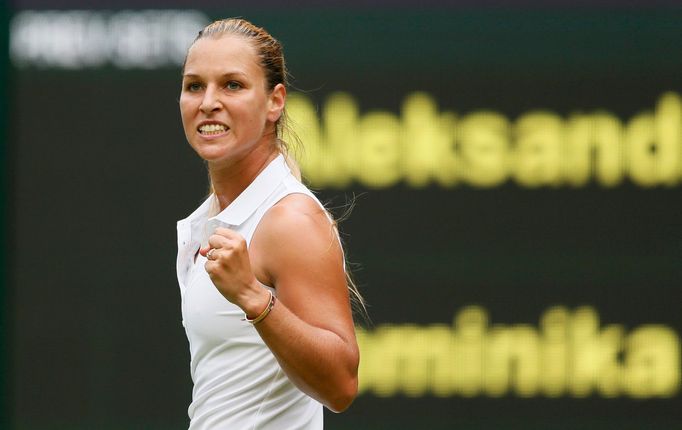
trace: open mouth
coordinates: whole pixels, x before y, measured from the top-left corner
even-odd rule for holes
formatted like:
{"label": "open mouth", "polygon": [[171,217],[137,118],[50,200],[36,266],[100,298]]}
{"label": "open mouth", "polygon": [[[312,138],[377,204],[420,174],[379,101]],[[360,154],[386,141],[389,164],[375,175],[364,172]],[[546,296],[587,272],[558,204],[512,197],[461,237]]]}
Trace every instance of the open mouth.
{"label": "open mouth", "polygon": [[198,131],[201,135],[206,136],[212,136],[221,134],[225,133],[229,128],[222,124],[205,124],[198,127]]}

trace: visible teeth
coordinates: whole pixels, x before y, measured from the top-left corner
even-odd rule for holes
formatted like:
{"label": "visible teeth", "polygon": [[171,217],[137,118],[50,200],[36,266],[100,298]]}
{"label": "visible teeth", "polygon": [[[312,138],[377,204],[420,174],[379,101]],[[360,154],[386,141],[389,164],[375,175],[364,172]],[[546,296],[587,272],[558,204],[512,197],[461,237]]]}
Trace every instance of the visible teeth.
{"label": "visible teeth", "polygon": [[226,131],[226,127],[224,125],[218,124],[206,124],[199,127],[199,132],[203,134],[218,134],[223,132]]}

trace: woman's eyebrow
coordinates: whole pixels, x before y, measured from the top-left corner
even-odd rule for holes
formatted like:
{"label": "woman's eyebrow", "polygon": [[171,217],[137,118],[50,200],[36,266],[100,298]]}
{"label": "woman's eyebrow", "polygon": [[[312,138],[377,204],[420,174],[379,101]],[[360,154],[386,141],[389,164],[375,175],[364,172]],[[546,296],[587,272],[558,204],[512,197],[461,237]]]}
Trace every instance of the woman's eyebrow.
{"label": "woman's eyebrow", "polygon": [[[244,78],[248,76],[246,73],[239,71],[232,71],[224,73],[220,76],[223,78],[240,77]],[[187,73],[182,76],[185,78],[192,78],[194,79],[201,78],[201,76],[197,74],[193,73]]]}

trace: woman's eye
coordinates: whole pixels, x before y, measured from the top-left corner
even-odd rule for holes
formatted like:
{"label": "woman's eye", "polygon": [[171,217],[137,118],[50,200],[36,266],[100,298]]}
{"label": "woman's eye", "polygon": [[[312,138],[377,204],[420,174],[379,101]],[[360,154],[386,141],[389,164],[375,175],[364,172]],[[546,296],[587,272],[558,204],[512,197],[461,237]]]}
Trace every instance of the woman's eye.
{"label": "woman's eye", "polygon": [[191,92],[195,92],[200,90],[201,88],[201,84],[197,83],[190,83],[186,85],[186,89]]}
{"label": "woman's eye", "polygon": [[241,88],[242,88],[241,84],[235,81],[231,81],[226,84],[226,88],[230,90],[237,90]]}

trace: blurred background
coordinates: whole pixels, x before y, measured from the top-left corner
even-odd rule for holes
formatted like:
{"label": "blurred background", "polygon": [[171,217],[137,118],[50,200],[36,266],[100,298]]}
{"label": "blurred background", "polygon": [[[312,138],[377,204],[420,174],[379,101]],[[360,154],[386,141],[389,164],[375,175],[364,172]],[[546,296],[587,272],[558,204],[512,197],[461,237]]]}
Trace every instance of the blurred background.
{"label": "blurred background", "polygon": [[2,354],[0,427],[10,429],[185,429],[191,392],[188,346],[181,323],[179,293],[175,273],[175,222],[193,211],[207,191],[205,167],[187,146],[179,119],[180,67],[188,45],[202,25],[221,17],[244,16],[282,40],[293,81],[288,109],[305,147],[296,151],[309,184],[338,216],[354,201],[354,210],[341,226],[358,283],[369,304],[370,323],[357,319],[362,355],[360,396],[345,414],[325,414],[326,429],[666,429],[682,427],[680,376],[682,217],[682,6],[674,1],[343,1],[151,1],[18,0],[0,5],[3,72],[0,90],[0,156],[2,160]]}

